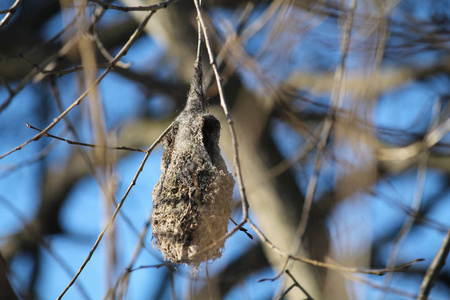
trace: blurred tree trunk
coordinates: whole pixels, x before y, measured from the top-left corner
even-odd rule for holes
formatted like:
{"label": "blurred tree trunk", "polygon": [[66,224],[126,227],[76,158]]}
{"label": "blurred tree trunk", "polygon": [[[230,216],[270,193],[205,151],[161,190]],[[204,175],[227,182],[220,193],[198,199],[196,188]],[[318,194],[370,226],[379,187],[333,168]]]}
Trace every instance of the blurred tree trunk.
{"label": "blurred tree trunk", "polygon": [[8,300],[14,300],[18,299],[18,298],[13,289],[9,280],[8,275],[8,268],[6,263],[2,255],[0,253],[0,291],[1,299]]}

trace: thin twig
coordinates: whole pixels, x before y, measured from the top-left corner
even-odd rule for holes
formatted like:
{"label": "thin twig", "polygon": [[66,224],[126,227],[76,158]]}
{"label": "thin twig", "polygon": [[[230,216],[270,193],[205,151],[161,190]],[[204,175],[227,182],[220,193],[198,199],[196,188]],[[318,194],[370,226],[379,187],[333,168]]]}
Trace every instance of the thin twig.
{"label": "thin twig", "polygon": [[235,131],[233,122],[227,105],[225,95],[223,89],[222,83],[222,79],[219,73],[217,65],[215,61],[214,55],[205,24],[203,19],[202,14],[198,0],[193,0],[196,7],[198,19],[200,23],[202,29],[209,58],[209,60],[214,72],[217,86],[219,93],[220,102],[228,123],[233,146],[234,150],[234,169],[237,179],[239,187],[242,204],[243,218],[243,223],[248,218],[248,214],[249,204],[247,198],[240,164],[238,146],[237,139]]}
{"label": "thin twig", "polygon": [[349,273],[344,272],[341,274],[347,278],[356,282],[359,282],[368,286],[374,289],[385,291],[387,290],[390,293],[405,297],[412,298],[410,299],[415,299],[417,298],[417,294],[410,293],[396,288],[380,286],[374,282],[367,280]]}
{"label": "thin twig", "polygon": [[210,63],[213,69],[219,94],[220,102],[228,123],[234,151],[234,163],[233,163],[235,174],[237,178],[241,199],[243,216],[241,223],[231,230],[226,236],[222,237],[211,246],[196,253],[197,256],[206,251],[210,248],[215,247],[216,243],[226,239],[233,234],[245,224],[248,218],[248,213],[249,205],[246,194],[240,163],[237,139],[232,119],[227,105],[222,83],[222,79],[219,73],[207,31],[202,15],[199,2],[198,0],[193,0],[196,8],[198,21],[204,36],[205,44],[207,50]]}
{"label": "thin twig", "polygon": [[[174,272],[173,271],[168,274],[170,281],[171,289],[171,293],[172,299],[178,299],[176,291],[174,276]],[[174,266],[175,271],[177,271],[177,270]]]}
{"label": "thin twig", "polygon": [[6,80],[2,77],[0,79],[1,82],[8,92],[9,95],[12,95],[13,93],[13,91]]}
{"label": "thin twig", "polygon": [[343,89],[343,79],[346,67],[346,61],[349,51],[350,35],[353,25],[353,18],[356,7],[356,0],[353,0],[350,5],[350,12],[347,16],[341,44],[341,58],[339,66],[335,70],[332,94],[331,95],[331,104],[329,108],[329,112],[325,120],[320,134],[320,138],[317,145],[317,152],[314,159],[314,166],[313,173],[308,182],[306,193],[301,212],[300,221],[297,228],[295,241],[293,244],[294,253],[298,252],[301,246],[307,227],[314,197],[317,187],[319,174],[322,166],[323,158],[323,153],[331,134],[335,119],[334,116],[336,110],[342,106],[343,98],[342,87]]}
{"label": "thin twig", "polygon": [[[235,26],[236,30],[236,34],[240,34],[243,29],[246,25],[251,14],[254,9],[255,5],[256,4],[252,2],[248,2],[242,13],[239,18],[236,25]],[[227,38],[224,43],[223,41],[223,46],[216,56],[216,64],[218,64],[218,66],[221,66],[225,59],[227,52],[228,51],[226,46],[231,38],[231,36],[227,34]],[[206,88],[207,88],[207,90],[211,83],[213,74],[210,71],[205,74],[204,80]]]}
{"label": "thin twig", "polygon": [[[246,234],[249,238],[253,240],[253,236],[249,233],[247,229],[243,227],[239,227],[239,230]],[[230,219],[234,225],[238,226],[238,225],[230,216]]]}
{"label": "thin twig", "polygon": [[305,294],[307,300],[314,300],[311,296],[298,282],[295,278],[289,271],[290,270],[286,270],[285,272],[294,282],[294,284],[284,293],[280,296],[280,299],[284,297],[290,290],[291,289],[296,286]]}
{"label": "thin twig", "polygon": [[[127,286],[129,281],[129,273],[133,270],[133,266],[142,250],[142,248],[146,248],[145,245],[145,239],[149,228],[151,224],[152,214],[150,211],[143,228],[139,234],[139,238],[134,251],[131,259],[123,274],[117,279],[115,284],[112,289],[108,290],[104,298],[105,300],[111,298],[111,295],[114,295],[119,285],[123,286]],[[119,295],[118,299],[122,299],[121,295],[122,289],[119,291]]]}
{"label": "thin twig", "polygon": [[29,48],[27,48],[27,50],[23,52],[15,53],[3,56],[0,58],[0,62],[2,61],[6,61],[16,57],[28,55],[32,53],[38,49],[41,48],[46,45],[54,43],[57,39],[61,37],[65,32],[69,30],[72,25],[74,25],[78,17],[80,12],[78,11],[77,10],[77,14],[73,17],[71,21],[66,24],[63,28],[49,39],[36,44]]}
{"label": "thin twig", "polygon": [[168,0],[157,4],[146,6],[137,6],[133,7],[129,6],[120,6],[112,4],[99,0],[88,0],[91,2],[99,4],[101,6],[105,9],[112,9],[126,12],[133,11],[152,11],[154,12],[160,9],[168,8],[166,7],[173,2],[177,1],[175,0]]}
{"label": "thin twig", "polygon": [[[13,90],[9,91],[9,95],[4,102],[0,104],[0,113],[6,109],[11,103],[15,96],[26,87],[30,80],[40,73],[36,68],[33,68],[14,88]],[[63,57],[78,41],[79,36],[75,36],[75,37],[67,42],[60,50],[53,54],[47,57],[40,65],[47,67],[54,62],[59,58]],[[77,10],[76,14],[69,24],[53,37],[49,40],[40,44],[39,44],[24,52],[10,56],[11,57],[22,56],[33,52],[40,47],[44,46],[48,43],[53,42],[61,36],[65,32],[75,23],[81,12],[81,10]],[[104,11],[103,8],[99,8],[103,11],[98,12],[103,15]],[[9,57],[5,57],[4,60],[8,59]]]}
{"label": "thin twig", "polygon": [[281,294],[279,298],[278,296],[278,300],[282,300],[292,289],[296,286],[295,283],[294,283]]}
{"label": "thin twig", "polygon": [[[447,233],[448,227],[442,223],[425,216],[419,214],[418,211],[412,209],[401,201],[401,200],[394,197],[391,194],[382,192],[376,191],[375,192],[373,188],[363,189],[368,195],[377,196],[375,199],[384,200],[389,205],[393,204],[397,206],[401,210],[407,214],[407,215],[412,216],[416,215],[416,221],[421,224],[439,232],[445,234]],[[386,181],[388,184],[390,183]]]}
{"label": "thin twig", "polygon": [[280,272],[274,277],[272,278],[264,278],[259,280],[258,282],[271,281],[273,281],[272,282],[277,280],[283,275],[287,268],[287,265],[289,261],[289,257],[287,257],[284,262]]}
{"label": "thin twig", "polygon": [[[146,154],[143,159],[138,169],[124,195],[119,203],[116,208],[111,218],[99,235],[97,239],[87,257],[83,263],[74,277],[57,299],[61,299],[68,290],[75,282],[89,261],[96,250],[104,235],[114,222],[116,217],[132,188],[136,183],[137,179],[142,171],[145,164],[152,151],[172,127],[172,123],[158,138],[148,149]],[[150,16],[154,13],[152,12],[147,16]]]}
{"label": "thin twig", "polygon": [[[100,19],[100,16],[96,14],[93,14],[92,19],[93,17],[92,24],[92,33],[93,34],[89,35],[96,44],[100,52],[104,57],[107,61],[111,61],[114,59],[113,57],[108,51],[105,47],[98,34],[98,23]],[[120,62],[117,62],[116,66],[124,69],[129,69],[127,68],[131,67],[131,63],[127,63],[119,61]]]}
{"label": "thin twig", "polygon": [[[396,236],[388,256],[388,260],[386,266],[387,268],[392,267],[395,265],[401,248],[405,240],[412,229],[420,213],[420,208],[422,201],[427,171],[427,167],[428,153],[423,153],[420,158],[418,165],[417,178],[412,203],[410,209],[415,214],[407,214],[405,219],[397,236]],[[384,278],[383,285],[388,288],[392,279],[392,274],[388,274],[389,275]]]}
{"label": "thin twig", "polygon": [[[37,137],[37,139],[41,137],[69,112],[74,107],[80,103],[94,87],[98,85],[103,78],[111,71],[114,65],[128,50],[143,30],[154,13],[153,11],[148,13],[146,17],[133,34],[111,63],[111,67],[106,70],[79,98],[44,130],[33,139],[29,140],[32,141]],[[110,220],[98,237],[88,256],[79,269],[75,276],[58,298],[60,300],[77,279],[91,258],[107,230],[113,223],[118,213],[129,193],[131,189],[135,184],[137,178],[142,170],[144,165],[150,154],[154,148],[171,127],[170,125],[148,150],[140,166],[124,196],[117,206]]]}
{"label": "thin twig", "polygon": [[9,8],[5,10],[0,11],[0,14],[6,14],[0,22],[0,29],[8,23],[14,14],[17,10],[19,6],[23,0],[16,0],[14,4]]}
{"label": "thin twig", "polygon": [[212,297],[212,292],[211,281],[209,273],[208,263],[207,262],[205,266],[206,276],[206,282],[209,298],[210,300],[214,299]]}
{"label": "thin twig", "polygon": [[[35,63],[34,63],[29,60],[24,56],[20,53],[19,58],[21,59],[26,63],[43,75],[48,75],[63,76],[72,73],[80,71],[83,71],[84,67],[83,65],[79,65],[68,68],[61,70],[46,70],[40,67]],[[110,63],[103,63],[96,66],[99,69],[104,68],[108,68],[110,65]],[[128,65],[120,61],[116,63],[116,66],[119,67],[126,69],[127,66]]]}
{"label": "thin twig", "polygon": [[291,255],[286,253],[281,250],[271,242],[253,222],[250,218],[247,218],[247,222],[265,244],[270,248],[276,252],[281,256],[286,257],[290,260],[298,261],[314,266],[331,269],[337,271],[344,272],[357,273],[377,275],[379,276],[384,275],[389,272],[395,272],[402,271],[408,268],[413,264],[425,260],[420,258],[392,268],[376,269],[368,269],[352,267],[346,267],[338,264],[322,262],[304,257]]}
{"label": "thin twig", "polygon": [[[199,6],[198,0],[194,0],[199,20],[201,25],[210,62],[214,72],[219,93],[222,108],[229,124],[235,155],[234,156],[235,160],[234,164],[240,190],[242,200],[243,212],[243,220],[242,225],[246,222],[248,222],[258,235],[265,243],[267,245],[281,255],[287,257],[291,260],[294,260],[306,263],[312,265],[341,271],[379,275],[383,275],[388,272],[401,271],[413,264],[423,259],[417,259],[411,262],[393,268],[379,269],[366,269],[345,267],[340,265],[322,262],[302,257],[295,256],[287,254],[282,251],[267,239],[263,233],[259,229],[248,217],[248,203],[245,192],[245,187],[243,183],[239,159],[237,140],[232,119],[231,118],[226,102],[221,82],[222,80],[218,71],[211,45]],[[231,234],[235,232],[238,228],[235,228]]]}
{"label": "thin twig", "polygon": [[426,300],[433,286],[446,262],[448,256],[450,251],[450,228],[446,235],[438,252],[434,258],[430,266],[425,275],[422,283],[420,289],[419,295],[417,299],[420,300]]}
{"label": "thin twig", "polygon": [[6,153],[0,156],[0,160],[14,152],[21,149],[30,143],[38,140],[43,136],[61,120],[65,116],[75,107],[81,103],[86,97],[105,77],[110,71],[112,71],[116,63],[124,56],[143,30],[154,13],[154,11],[150,11],[146,17],[136,30],[130,37],[126,44],[122,48],[108,67],[91,85],[85,92],[81,95],[62,113],[57,117],[44,129],[41,132],[22,144],[13,149]]}
{"label": "thin twig", "polygon": [[[146,153],[147,151],[143,149],[124,146],[114,146],[98,145],[74,141],[56,136],[48,133],[44,133],[44,136],[50,137],[58,140],[63,141],[71,145],[75,145],[94,148],[101,148],[111,150],[123,150],[141,152]],[[42,132],[42,130],[31,125],[27,122],[26,125],[31,129],[38,130],[36,131]]]}
{"label": "thin twig", "polygon": [[378,158],[384,160],[394,160],[404,161],[419,156],[423,152],[429,151],[433,147],[437,146],[441,140],[446,135],[450,132],[450,119],[448,115],[443,115],[442,122],[438,121],[432,129],[428,131],[425,137],[421,140],[413,143],[406,146],[397,148],[393,148],[379,149]]}
{"label": "thin twig", "polygon": [[[421,207],[427,174],[427,165],[429,154],[429,152],[421,152],[418,159],[417,174],[415,189],[410,209],[414,214],[407,214],[399,232],[394,241],[388,257],[386,267],[391,267],[395,265],[401,247],[403,243],[412,229],[419,216]],[[431,132],[435,128],[439,125],[439,113],[441,110],[441,102],[435,102],[432,115],[435,115],[434,122],[430,122],[427,133]],[[392,278],[392,274],[388,274],[384,280],[383,285],[389,287]]]}
{"label": "thin twig", "polygon": [[163,267],[167,267],[173,270],[173,269],[177,270],[176,269],[173,264],[174,263],[167,262],[165,263],[154,265],[149,265],[141,266],[131,269],[127,269],[127,272],[132,272],[143,269],[154,268],[158,269],[159,268]]}
{"label": "thin twig", "polygon": [[[97,173],[97,169],[95,168],[93,163],[88,155],[77,146],[76,149],[82,158],[85,162],[88,168],[95,180],[101,188],[103,193],[108,193],[108,189],[104,187]],[[50,79],[51,90],[55,101],[59,111],[63,112],[61,97],[59,92],[57,86],[54,76],[51,76]],[[65,121],[67,127],[72,134],[74,138],[78,139],[78,136],[74,127],[68,118],[64,118],[64,123]],[[132,224],[129,217],[122,211],[121,216],[125,222],[131,229],[134,232],[138,232],[136,228]],[[118,205],[113,196],[112,202],[113,200],[114,205]],[[76,142],[71,143],[75,144]]]}
{"label": "thin twig", "polygon": [[33,158],[21,161],[14,164],[8,165],[10,166],[0,168],[2,172],[0,175],[0,180],[5,178],[10,175],[14,172],[24,167],[28,167],[35,163],[40,161],[47,157],[48,155],[53,149],[57,144],[57,141],[53,141],[47,145],[38,152]]}

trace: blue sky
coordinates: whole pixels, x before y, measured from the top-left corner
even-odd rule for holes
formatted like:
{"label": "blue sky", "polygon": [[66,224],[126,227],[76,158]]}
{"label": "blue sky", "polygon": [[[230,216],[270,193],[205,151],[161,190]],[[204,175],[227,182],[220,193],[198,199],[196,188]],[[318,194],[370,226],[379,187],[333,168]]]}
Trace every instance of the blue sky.
{"label": "blue sky", "polygon": [[[392,205],[383,195],[387,194],[406,205],[410,204],[414,195],[417,171],[412,170],[372,187],[377,191],[375,197],[362,193],[337,208],[330,222],[330,233],[336,234],[333,221],[347,220],[350,227],[363,219],[368,222],[348,235],[349,247],[359,248],[364,241],[370,242],[387,230],[401,223],[405,215],[404,211]],[[53,252],[70,266],[73,274],[85,259],[103,226],[100,189],[91,176],[78,181],[64,205],[61,216],[61,225],[71,236],[51,236],[46,238]],[[12,203],[26,220],[30,220],[36,212],[40,199],[39,188],[41,181],[43,163],[55,168],[62,164],[73,147],[64,143],[59,143],[44,162],[37,162],[12,172],[0,173],[0,236],[5,237],[21,229],[24,223],[8,208]],[[432,108],[440,93],[448,90],[448,86],[436,84],[437,90],[426,83],[412,82],[382,95],[378,101],[372,117],[376,126],[416,133],[424,133],[432,118]],[[0,152],[5,153],[33,136],[36,132],[26,127],[25,122],[43,128],[48,124],[48,120],[58,115],[50,94],[35,83],[19,93],[9,107],[1,113],[0,124],[1,137]],[[157,95],[149,102],[138,87],[113,72],[105,78],[100,87],[108,129],[116,129],[129,120],[140,115],[143,110],[154,110],[156,115],[167,110],[167,99]],[[324,49],[322,44],[313,44],[315,34],[335,37],[335,23],[326,21],[286,54],[286,60],[275,68],[270,53],[261,57],[261,68],[271,71],[266,76],[280,80],[299,70],[312,70],[321,64],[333,70],[338,57],[337,49]],[[136,229],[140,230],[151,210],[151,193],[160,175],[159,168],[162,150],[159,145],[152,154],[122,209]],[[154,72],[163,79],[172,74],[173,66],[159,64],[165,50],[148,37],[142,37],[130,50],[123,61],[133,63],[133,70]],[[425,227],[418,227],[408,236],[401,248],[402,259],[411,260],[421,257],[430,262],[440,245],[444,234]],[[56,298],[71,279],[51,254],[41,247],[43,269],[38,279],[38,292],[42,299]],[[227,299],[270,299],[274,291],[278,291],[279,283],[266,281],[258,283],[259,279],[275,276],[272,270],[267,269],[253,275],[227,295]],[[101,299],[105,292],[104,282],[105,264],[102,254],[106,245],[101,245],[78,280],[92,299]],[[132,272],[128,295],[130,299],[151,299],[162,281],[164,272],[160,269],[149,268]],[[126,267],[137,241],[136,233],[119,216],[116,221],[118,253],[118,265]],[[281,122],[273,122],[272,127],[274,139],[285,157],[292,157],[305,140]],[[211,274],[218,272],[255,242],[238,232],[227,241],[223,257],[212,264],[209,270]],[[116,197],[120,200],[143,159],[143,153],[134,153],[120,160],[117,166],[118,186]],[[0,171],[13,165],[31,159],[53,140],[43,138],[0,161]],[[325,157],[323,170],[319,179],[316,198],[330,190],[329,182],[335,182],[346,170],[340,169],[331,158]],[[20,288],[29,278],[30,258],[22,255],[14,259],[11,266],[14,284]],[[429,169],[425,183],[424,203],[446,184],[447,174]],[[74,75],[67,75],[58,80],[64,105],[69,105],[78,95]],[[427,215],[445,226],[450,226],[448,217],[450,194]],[[151,231],[146,241],[151,253],[143,251],[135,266],[161,263],[161,255],[151,244]],[[177,294],[187,293],[192,280],[188,268],[180,266],[176,278]],[[79,109],[69,114],[70,120],[79,122],[80,140],[88,142],[92,139],[89,127]],[[394,279],[395,286],[416,291],[420,281],[396,275]],[[268,32],[264,30],[247,42],[248,53],[256,53]],[[42,29],[42,36],[49,37],[61,27],[61,19],[58,15]],[[303,190],[312,171],[312,165],[306,165],[295,169]],[[354,164],[360,163],[353,153],[347,151],[351,148],[344,145],[333,154]],[[240,71],[249,89],[257,86],[258,81],[245,70]],[[373,299],[378,291],[356,284],[359,293]],[[217,10],[213,17],[234,20],[231,11]],[[438,286],[432,291],[437,300],[448,297],[448,292]],[[81,299],[80,291],[73,286],[64,299]],[[110,22],[124,14],[110,11],[103,22]],[[359,59],[349,57],[349,66],[358,67]],[[7,97],[7,91],[0,86],[0,102]],[[61,134],[62,125],[57,125],[51,132],[57,135]],[[356,207],[361,209],[361,214],[352,219]],[[429,53],[424,60],[433,61],[433,53]],[[383,251],[387,255],[390,249],[388,244]],[[204,277],[205,272],[199,272],[199,278]],[[397,296],[385,299],[402,299]],[[117,273],[125,270],[119,267]]]}

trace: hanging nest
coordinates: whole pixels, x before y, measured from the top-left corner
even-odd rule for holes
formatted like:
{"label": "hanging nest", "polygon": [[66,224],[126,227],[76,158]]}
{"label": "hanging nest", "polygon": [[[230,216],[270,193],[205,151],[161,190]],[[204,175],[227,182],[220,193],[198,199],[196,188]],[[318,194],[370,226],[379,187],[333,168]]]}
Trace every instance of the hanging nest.
{"label": "hanging nest", "polygon": [[164,256],[166,260],[177,263],[181,262],[196,267],[202,262],[220,258],[225,241],[220,239],[226,235],[227,231],[228,221],[231,215],[231,204],[234,182],[233,176],[228,172],[218,144],[220,135],[220,123],[214,116],[206,112],[206,103],[203,92],[201,67],[197,60],[195,75],[191,85],[186,107],[175,121],[172,127],[163,140],[164,150],[161,165],[162,174],[153,191],[153,215],[152,222],[154,243]]}

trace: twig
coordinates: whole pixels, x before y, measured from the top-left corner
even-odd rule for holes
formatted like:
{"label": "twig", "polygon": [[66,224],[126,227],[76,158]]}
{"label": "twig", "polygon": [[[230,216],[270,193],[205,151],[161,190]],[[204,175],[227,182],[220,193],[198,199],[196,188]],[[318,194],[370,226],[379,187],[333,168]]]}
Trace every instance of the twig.
{"label": "twig", "polygon": [[[248,218],[248,213],[249,205],[246,194],[240,163],[237,139],[232,119],[227,106],[225,95],[223,89],[221,76],[220,76],[211,45],[200,7],[199,0],[194,0],[195,7],[196,7],[198,22],[204,37],[205,43],[210,63],[213,69],[219,94],[220,102],[228,123],[234,151],[234,162],[233,164],[239,187],[241,199],[243,216],[241,223],[236,226],[233,230],[225,236],[219,239],[219,241],[226,239],[233,234],[245,224]],[[217,242],[196,254],[198,255],[206,251],[210,248],[214,247]]]}
{"label": "twig", "polygon": [[[410,210],[415,213],[407,215],[402,225],[400,230],[393,243],[393,245],[389,254],[386,267],[390,267],[395,266],[400,248],[410,232],[419,215],[422,202],[425,185],[425,181],[427,176],[427,165],[429,154],[429,152],[421,152],[418,157],[417,176],[415,188]],[[439,113],[442,109],[439,101],[433,105],[433,113],[435,116],[435,122],[430,122],[427,133],[431,132],[435,128],[439,125]],[[392,274],[388,274],[384,280],[383,284],[387,287],[389,286],[392,279]]]}
{"label": "twig", "polygon": [[57,142],[53,141],[39,151],[39,153],[33,157],[33,158],[21,161],[14,164],[8,165],[10,166],[0,168],[2,172],[0,175],[0,180],[12,174],[13,172],[18,170],[24,167],[27,167],[31,165],[44,159],[53,149],[57,144]]}
{"label": "twig", "polygon": [[444,266],[450,251],[450,228],[446,235],[438,252],[434,258],[430,266],[425,275],[422,283],[420,289],[419,295],[417,299],[420,300],[426,300],[440,272]]}
{"label": "twig", "polygon": [[[75,276],[57,299],[61,299],[71,286],[72,286],[79,276],[97,248],[104,235],[108,229],[113,223],[118,213],[129,193],[131,189],[135,184],[137,178],[142,170],[144,165],[150,154],[154,148],[169,130],[172,126],[169,126],[148,150],[141,164],[125,194],[117,206],[110,220],[98,237],[88,256],[79,269]],[[146,17],[133,34],[111,63],[111,67],[106,70],[94,83],[94,87],[104,78],[109,71],[111,71],[114,65],[127,51],[137,38],[138,36],[143,30],[154,13],[153,11],[148,13]],[[84,99],[92,88],[92,85],[65,111],[51,124],[39,134],[36,137],[40,138],[44,134],[50,129],[74,107]]]}
{"label": "twig", "polygon": [[387,291],[390,293],[413,299],[417,299],[417,294],[410,293],[406,291],[395,288],[389,287],[384,287],[377,284],[368,280],[364,279],[349,273],[344,272],[341,274],[347,278],[356,282],[359,282],[368,286],[374,289],[385,291]]}
{"label": "twig", "polygon": [[[291,260],[294,260],[306,263],[312,265],[332,269],[339,271],[379,275],[383,275],[388,272],[401,271],[413,264],[424,259],[418,259],[396,267],[395,268],[377,269],[366,269],[346,267],[335,264],[322,262],[302,257],[290,255],[285,253],[268,240],[255,224],[248,218],[248,209],[249,207],[245,192],[245,187],[243,182],[239,160],[238,145],[233,123],[226,102],[221,82],[222,80],[218,71],[211,45],[205,24],[203,19],[198,0],[194,0],[198,16],[205,40],[205,44],[207,49],[210,62],[214,72],[219,93],[222,108],[227,119],[229,125],[234,151],[234,164],[236,175],[240,189],[242,201],[243,215],[243,220],[240,225],[248,222],[265,244],[283,256]],[[238,229],[235,228],[228,236],[234,233]]]}
{"label": "twig", "polygon": [[173,270],[177,270],[176,269],[173,264],[173,263],[166,262],[166,263],[159,264],[155,265],[151,265],[141,266],[131,269],[127,269],[127,272],[131,272],[143,269],[154,268],[158,269],[159,268],[163,267],[167,267]]}
{"label": "twig", "polygon": [[223,89],[222,83],[222,79],[219,73],[217,65],[215,61],[214,55],[205,24],[203,19],[202,14],[198,0],[194,0],[194,2],[197,12],[198,19],[202,29],[209,58],[209,60],[214,72],[217,86],[219,93],[220,102],[228,123],[233,146],[234,150],[234,169],[237,179],[239,187],[242,204],[243,218],[242,224],[246,222],[244,221],[248,218],[248,214],[249,204],[247,198],[240,164],[238,146],[237,139],[232,119],[227,106],[225,95]]}
{"label": "twig", "polygon": [[104,78],[110,71],[112,71],[116,63],[126,54],[128,50],[138,37],[143,30],[153,14],[154,14],[154,11],[151,11],[131,36],[127,42],[115,57],[113,61],[109,64],[108,68],[101,74],[85,92],[81,95],[62,113],[57,117],[44,129],[41,132],[22,144],[13,149],[6,153],[0,156],[0,160],[14,152],[21,149],[30,143],[39,139],[52,128],[65,116],[75,107],[81,103],[86,97]]}
{"label": "twig", "polygon": [[[239,230],[246,234],[249,238],[253,240],[253,236],[249,233],[247,229],[243,227],[239,227]],[[235,226],[239,226],[238,225],[231,217],[230,219]]]}
{"label": "twig", "polygon": [[[24,89],[32,78],[39,74],[38,69],[34,68],[14,87],[14,89],[9,91],[9,95],[4,102],[0,104],[0,113],[8,107],[16,95],[23,89]],[[1,59],[7,59],[11,57],[22,56],[33,52],[37,49],[47,44],[55,41],[75,23],[79,16],[82,10],[77,10],[76,14],[69,24],[53,37],[49,40],[37,45],[26,51],[22,53],[17,54]],[[65,55],[78,40],[78,36],[75,38],[70,40],[56,53],[46,58],[40,65],[45,66],[49,66],[53,62],[59,58]],[[104,10],[99,13],[101,14],[104,13]]]}
{"label": "twig", "polygon": [[287,257],[281,269],[281,270],[275,277],[271,278],[264,278],[259,280],[258,282],[271,281],[273,282],[274,281],[278,280],[284,273],[286,271],[287,265],[289,261],[289,257]]}
{"label": "twig", "polygon": [[12,54],[3,56],[0,59],[0,61],[6,61],[12,58],[18,57],[22,55],[30,54],[37,50],[38,49],[46,45],[53,43],[59,38],[67,31],[68,31],[71,26],[74,25],[79,15],[78,11],[77,14],[73,17],[71,21],[67,23],[67,25],[49,39],[36,44],[26,50],[27,51]]}
{"label": "twig", "polygon": [[[112,55],[108,52],[100,38],[98,34],[98,21],[100,20],[100,16],[97,14],[93,14],[92,19],[93,17],[92,24],[93,24],[92,29],[92,33],[90,36],[92,39],[96,44],[100,52],[108,62],[114,59]],[[116,66],[125,69],[129,69],[127,68],[131,67],[131,63],[125,63],[120,61],[118,62],[117,62]]]}
{"label": "twig", "polygon": [[[76,147],[76,150],[84,161],[87,167],[95,180],[98,184],[103,193],[106,195],[110,193],[108,188],[103,184],[97,170],[94,166],[94,164],[89,156],[83,151],[78,147]],[[63,112],[62,102],[61,99],[54,76],[50,76],[49,79],[51,87],[51,91],[54,97],[59,112]],[[78,139],[78,136],[76,132],[75,128],[70,121],[69,118],[64,118],[64,123],[65,121],[67,127],[72,134],[74,138]],[[125,222],[132,230],[137,231],[132,225],[130,220],[122,211],[121,215]],[[113,200],[114,205],[118,205],[113,196],[112,202]]]}
{"label": "twig", "polygon": [[[74,141],[67,139],[62,138],[48,133],[44,133],[44,136],[50,137],[58,140],[63,141],[69,144],[94,148],[100,148],[112,150],[123,150],[141,152],[145,153],[148,151],[147,150],[136,148],[129,147],[125,146],[114,146],[98,145],[79,142]],[[36,131],[42,132],[42,130],[35,127],[31,125],[27,122],[26,125],[31,129],[38,130]]]}
{"label": "twig", "polygon": [[[386,266],[387,268],[394,266],[396,263],[397,259],[400,249],[408,235],[411,231],[420,213],[420,209],[422,201],[427,171],[427,166],[428,153],[422,153],[418,165],[417,178],[412,203],[409,209],[415,213],[411,214],[407,214],[399,232],[394,241],[388,256],[388,260]],[[383,285],[388,288],[392,279],[392,274],[388,274],[389,275],[384,278]]]}
{"label": "twig", "polygon": [[320,135],[320,139],[317,146],[317,151],[314,162],[314,171],[308,183],[306,194],[302,209],[300,221],[296,234],[297,238],[295,248],[297,253],[305,233],[314,196],[316,191],[319,173],[321,168],[323,152],[329,139],[334,122],[333,114],[342,106],[343,98],[342,90],[343,84],[343,79],[346,66],[346,61],[349,51],[350,35],[353,24],[353,18],[356,7],[356,0],[352,0],[350,7],[350,12],[347,17],[341,44],[341,58],[339,66],[335,70],[332,94],[331,97],[331,104],[329,109],[329,113],[325,121]]}
{"label": "twig", "polygon": [[278,296],[278,300],[282,300],[292,289],[296,286],[295,283],[294,283],[281,294],[279,298]]}
{"label": "twig", "polygon": [[212,292],[211,281],[209,273],[208,263],[207,262],[205,266],[206,276],[206,282],[209,298],[210,299],[212,300],[213,299],[212,296]]}
{"label": "twig", "polygon": [[271,242],[251,220],[250,218],[247,218],[247,221],[251,227],[265,244],[270,248],[276,252],[281,256],[286,257],[290,260],[298,261],[314,266],[331,269],[337,271],[344,272],[357,273],[377,275],[379,276],[384,275],[389,272],[395,272],[402,271],[408,268],[413,264],[425,260],[420,258],[392,268],[376,269],[367,269],[352,267],[346,267],[338,264],[322,262],[304,257],[291,255],[286,253],[281,250]]}
{"label": "twig", "polygon": [[[131,259],[123,274],[117,278],[116,282],[112,288],[106,294],[104,298],[105,300],[111,298],[111,295],[115,295],[115,293],[120,284],[121,285],[127,286],[129,281],[129,273],[137,269],[132,268],[141,252],[142,248],[145,248],[145,244],[144,241],[148,231],[149,227],[151,224],[152,213],[150,212],[144,225],[143,228],[139,234],[139,239],[134,251]],[[118,299],[123,299],[120,296],[120,292],[123,290],[120,290]],[[158,265],[158,269],[161,265]]]}
{"label": "twig", "polygon": [[120,6],[112,4],[99,0],[88,0],[91,2],[99,4],[101,6],[105,9],[112,9],[126,12],[133,11],[152,11],[154,12],[160,9],[168,8],[166,7],[173,2],[177,1],[175,0],[168,0],[157,4],[146,6],[137,6],[133,7],[129,6]]}
{"label": "twig", "polygon": [[[89,261],[96,250],[104,235],[114,222],[115,219],[132,188],[136,183],[137,179],[141,172],[148,158],[153,150],[156,146],[172,127],[172,123],[158,138],[148,149],[133,179],[121,200],[117,206],[111,218],[99,235],[97,239],[87,257],[83,263],[74,277],[57,299],[61,299],[64,295],[75,282]],[[154,13],[151,12],[146,20]]]}
{"label": "twig", "polygon": [[433,147],[437,146],[440,141],[444,136],[450,132],[450,118],[448,116],[444,116],[442,122],[436,122],[423,139],[403,147],[393,148],[379,149],[378,158],[381,160],[394,160],[404,161],[419,156],[423,152],[429,151]]}
{"label": "twig", "polygon": [[9,8],[5,10],[0,11],[0,14],[6,14],[0,22],[0,29],[8,23],[14,14],[17,10],[19,6],[23,0],[16,0],[14,4]]}
{"label": "twig", "polygon": [[[52,94],[57,106],[59,113],[62,113],[64,110],[62,103],[61,96],[58,89],[56,81],[54,76],[50,76],[49,78],[51,89]],[[68,129],[72,134],[74,139],[78,139],[78,136],[76,132],[75,128],[72,123],[71,123],[69,118],[64,118],[64,122],[65,122]],[[87,162],[89,166],[91,164]]]}
{"label": "twig", "polygon": [[[243,29],[247,23],[250,16],[255,7],[255,3],[251,2],[248,2],[243,12],[240,16],[235,27],[237,32],[235,33],[240,34]],[[227,35],[227,39],[223,42],[223,46],[216,56],[216,63],[220,66],[221,66],[225,59],[227,48],[226,46],[231,38],[230,35]],[[205,75],[204,81],[207,89],[210,86],[213,74],[209,71]]]}
{"label": "twig", "polygon": [[403,211],[410,216],[416,216],[416,221],[421,224],[444,234],[447,234],[448,227],[445,225],[437,221],[425,216],[419,214],[418,211],[412,209],[400,200],[393,196],[389,194],[381,192],[375,192],[372,188],[364,190],[371,196],[380,195],[380,199],[386,201],[387,204],[391,205],[392,203],[398,207],[399,209]]}
{"label": "twig", "polygon": [[4,86],[8,92],[9,95],[12,95],[13,93],[13,91],[6,80],[2,77],[0,79],[1,82]]}
{"label": "twig", "polygon": [[[19,54],[19,58],[43,75],[48,75],[63,76],[72,73],[80,71],[83,71],[84,67],[83,65],[79,65],[69,68],[61,70],[46,70],[42,68],[38,65],[32,62],[28,59],[22,54]],[[108,68],[110,64],[111,63],[101,63],[103,64],[98,64],[96,67],[100,69],[103,68]],[[116,63],[116,66],[119,67],[126,69],[128,65],[120,61]],[[110,59],[113,60],[113,58]]]}
{"label": "twig", "polygon": [[280,299],[282,299],[293,287],[297,286],[305,295],[307,300],[315,300],[309,294],[297,281],[294,277],[289,271],[290,270],[285,270],[285,272],[294,282],[294,284],[289,287],[279,298]]}

